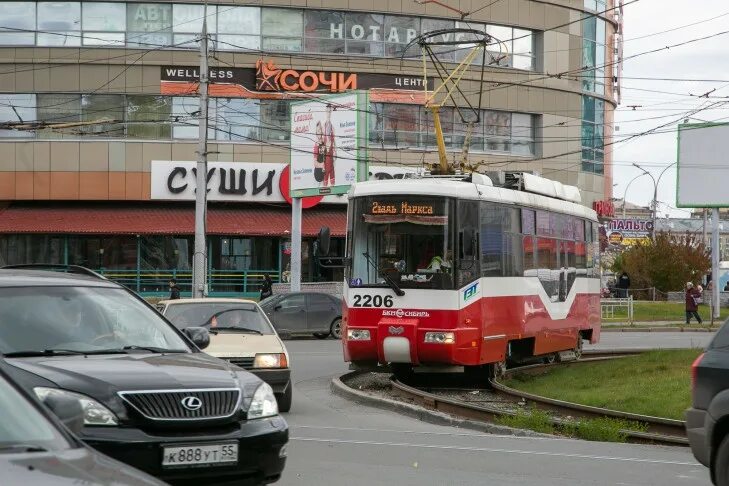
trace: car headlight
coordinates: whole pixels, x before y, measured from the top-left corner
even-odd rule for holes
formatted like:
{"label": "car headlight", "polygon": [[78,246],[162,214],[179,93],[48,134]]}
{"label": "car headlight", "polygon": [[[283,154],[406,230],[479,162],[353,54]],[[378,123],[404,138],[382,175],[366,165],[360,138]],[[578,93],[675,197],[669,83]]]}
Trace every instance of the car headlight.
{"label": "car headlight", "polygon": [[277,402],[272,389],[268,384],[264,382],[259,386],[254,395],[247,413],[247,417],[249,420],[263,418],[278,415],[278,409]]}
{"label": "car headlight", "polygon": [[253,364],[253,368],[286,368],[288,365],[286,355],[283,353],[277,353],[273,354],[256,354]]}
{"label": "car headlight", "polygon": [[449,344],[453,344],[455,341],[455,336],[453,332],[426,332],[424,338],[424,342],[426,343]]}
{"label": "car headlight", "polygon": [[85,395],[55,388],[39,387],[35,387],[34,391],[37,397],[42,401],[54,394],[78,400],[84,412],[84,425],[95,426],[114,426],[118,425],[117,416],[106,407],[95,400]]}
{"label": "car headlight", "polygon": [[357,329],[347,329],[347,339],[353,341],[368,341],[371,339],[369,330]]}

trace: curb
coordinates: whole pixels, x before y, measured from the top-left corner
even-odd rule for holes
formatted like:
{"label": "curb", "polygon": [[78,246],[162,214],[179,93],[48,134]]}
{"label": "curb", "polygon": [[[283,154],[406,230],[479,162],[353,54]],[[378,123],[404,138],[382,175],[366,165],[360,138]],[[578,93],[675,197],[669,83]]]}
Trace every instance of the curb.
{"label": "curb", "polygon": [[333,377],[330,387],[334,394],[359,404],[369,406],[383,410],[395,412],[427,423],[477,431],[485,433],[501,435],[508,435],[520,437],[544,437],[555,438],[551,435],[469,420],[456,418],[447,414],[418,406],[383,397],[379,397],[351,388],[344,383],[340,378],[353,377],[363,372],[351,372],[339,377]]}
{"label": "curb", "polygon": [[688,333],[693,332],[700,333],[715,332],[720,328],[693,328],[671,327],[649,327],[645,328],[635,327],[601,327],[601,333],[612,332],[658,332],[656,333],[665,332],[686,332]]}

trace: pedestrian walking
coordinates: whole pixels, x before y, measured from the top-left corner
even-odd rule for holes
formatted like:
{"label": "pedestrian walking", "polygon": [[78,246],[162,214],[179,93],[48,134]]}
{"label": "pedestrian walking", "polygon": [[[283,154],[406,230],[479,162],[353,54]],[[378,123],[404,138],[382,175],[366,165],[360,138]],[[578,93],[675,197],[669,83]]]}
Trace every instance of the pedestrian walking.
{"label": "pedestrian walking", "polygon": [[272,287],[273,283],[269,275],[267,273],[264,277],[263,283],[261,284],[260,295],[260,302],[267,298],[272,296]]}
{"label": "pedestrian walking", "polygon": [[169,300],[176,300],[181,298],[181,294],[176,281],[175,279],[170,279],[169,283],[170,295]]}
{"label": "pedestrian walking", "polygon": [[631,284],[630,278],[627,272],[623,271],[618,280],[617,284],[619,291],[619,297],[624,298],[628,298],[628,290]]}
{"label": "pedestrian walking", "polygon": [[698,306],[701,302],[701,293],[694,286],[692,282],[686,282],[685,300],[686,324],[690,324],[691,317],[695,317],[698,323],[701,324],[702,320],[698,312]]}

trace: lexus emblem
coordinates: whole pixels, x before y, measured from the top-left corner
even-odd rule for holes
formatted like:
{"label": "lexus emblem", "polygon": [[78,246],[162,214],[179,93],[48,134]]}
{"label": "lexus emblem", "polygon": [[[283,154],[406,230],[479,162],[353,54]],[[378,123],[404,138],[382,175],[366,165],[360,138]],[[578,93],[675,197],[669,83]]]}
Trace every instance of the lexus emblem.
{"label": "lexus emblem", "polygon": [[195,411],[199,410],[202,406],[202,401],[198,397],[192,396],[187,396],[181,400],[181,403],[184,408],[191,411]]}
{"label": "lexus emblem", "polygon": [[404,333],[404,327],[402,326],[390,326],[389,329],[389,333],[392,335],[399,335]]}

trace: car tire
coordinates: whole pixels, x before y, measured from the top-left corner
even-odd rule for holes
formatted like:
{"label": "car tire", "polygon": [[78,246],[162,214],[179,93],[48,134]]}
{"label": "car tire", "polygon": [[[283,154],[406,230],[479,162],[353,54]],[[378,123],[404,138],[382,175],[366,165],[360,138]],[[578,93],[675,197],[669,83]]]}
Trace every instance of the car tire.
{"label": "car tire", "polygon": [[330,333],[313,333],[313,336],[317,338],[318,339],[325,339],[329,337]]}
{"label": "car tire", "polygon": [[293,384],[289,381],[286,388],[285,392],[275,395],[278,404],[279,412],[289,412],[292,404]]}
{"label": "car tire", "polygon": [[342,322],[341,318],[336,318],[332,323],[330,327],[330,332],[331,336],[335,339],[341,339],[341,322]]}

